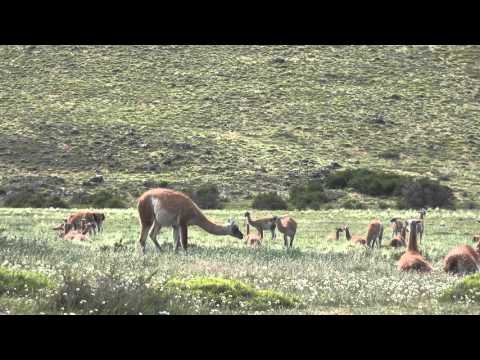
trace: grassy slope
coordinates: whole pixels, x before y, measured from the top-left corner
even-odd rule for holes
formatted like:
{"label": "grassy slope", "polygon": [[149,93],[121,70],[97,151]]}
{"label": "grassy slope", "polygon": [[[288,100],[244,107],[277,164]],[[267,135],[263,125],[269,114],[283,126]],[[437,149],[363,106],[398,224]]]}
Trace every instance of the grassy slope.
{"label": "grassy slope", "polygon": [[[191,184],[208,181],[220,184],[227,194],[234,197],[267,189],[285,191],[288,186],[285,176],[288,171],[299,169],[301,174],[334,160],[345,166],[380,168],[434,177],[450,174],[448,184],[460,195],[477,198],[480,188],[474,169],[478,166],[480,125],[477,120],[480,110],[479,46],[102,46],[0,46],[0,134],[0,174],[4,183],[13,176],[29,174],[58,175],[67,179],[66,189],[78,189],[83,181],[92,175],[94,166],[100,166],[106,175],[107,185],[121,188],[136,196],[141,191],[143,180],[166,180]],[[390,149],[401,152],[400,160],[379,159],[379,154]],[[143,164],[158,163],[162,166],[158,172],[143,171]],[[368,121],[378,115],[383,115],[388,125],[379,125]],[[66,154],[61,147],[64,142],[73,146],[72,152]],[[191,143],[192,149],[181,150],[181,143]],[[279,57],[286,59],[284,64],[272,60]],[[134,129],[134,135],[126,135],[130,128]],[[162,162],[174,158],[168,166]]]}
{"label": "grassy slope", "polygon": [[[62,281],[60,276],[65,269],[92,282],[94,287],[101,286],[100,279],[104,277],[115,279],[111,288],[121,286],[122,280],[136,285],[142,275],[147,276],[157,269],[152,282],[163,284],[172,278],[187,279],[194,277],[217,277],[241,280],[260,289],[271,289],[299,297],[303,306],[290,310],[275,309],[274,313],[332,314],[410,314],[414,313],[437,314],[480,314],[480,305],[471,303],[439,304],[437,300],[443,291],[457,281],[456,277],[445,274],[442,269],[442,259],[453,246],[471,242],[471,235],[478,232],[478,211],[430,211],[426,217],[425,235],[420,249],[435,268],[432,274],[405,274],[397,271],[396,262],[403,251],[384,248],[373,252],[348,244],[343,236],[339,242],[327,240],[336,226],[348,223],[354,234],[365,234],[367,225],[371,218],[378,215],[385,224],[392,216],[411,217],[416,213],[409,211],[365,211],[346,210],[292,212],[299,225],[293,251],[287,252],[282,248],[282,240],[268,241],[261,249],[246,248],[242,242],[232,237],[212,236],[196,227],[191,227],[189,234],[190,249],[188,255],[172,253],[172,229],[164,229],[159,239],[165,250],[160,253],[156,252],[151,241],[147,241],[147,256],[142,259],[137,256],[136,249],[139,228],[135,210],[108,210],[104,233],[86,243],[63,241],[56,237],[51,227],[61,221],[66,211],[50,209],[0,209],[0,264],[5,267],[35,271],[49,276],[56,281]],[[8,297],[0,297],[0,312],[22,313],[36,311],[32,307],[38,300],[28,300],[30,308],[25,309]],[[201,312],[240,313],[245,312],[240,308],[228,310],[202,306],[195,302],[187,307],[189,313]],[[209,217],[220,222],[232,216],[241,221],[241,211],[215,211],[206,212]],[[124,252],[112,252],[112,245],[122,239],[127,248]],[[149,305],[145,299],[137,300],[141,302],[136,309],[146,313]],[[390,229],[385,229],[385,243],[390,239]],[[129,305],[124,308],[116,313],[131,312]],[[110,246],[110,250],[100,251],[104,245]],[[106,306],[105,313],[114,311]],[[268,213],[255,213],[260,216]]]}

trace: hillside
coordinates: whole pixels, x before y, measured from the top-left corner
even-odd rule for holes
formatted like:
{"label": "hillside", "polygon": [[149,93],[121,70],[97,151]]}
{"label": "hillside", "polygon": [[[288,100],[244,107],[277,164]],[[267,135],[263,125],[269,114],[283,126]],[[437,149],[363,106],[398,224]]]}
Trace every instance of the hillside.
{"label": "hillside", "polygon": [[[264,190],[288,191],[288,186],[334,160],[344,167],[364,167],[432,177],[453,188],[459,199],[478,199],[480,184],[476,172],[480,157],[480,46],[425,46],[0,46],[0,181],[3,192],[39,180],[25,176],[41,176],[40,188],[48,183],[65,197],[79,196],[92,189],[81,185],[99,168],[105,177],[105,183],[97,188],[116,188],[134,198],[153,182],[166,181],[184,186],[210,182],[218,184],[225,196],[236,200]],[[398,158],[383,155],[392,151]]]}

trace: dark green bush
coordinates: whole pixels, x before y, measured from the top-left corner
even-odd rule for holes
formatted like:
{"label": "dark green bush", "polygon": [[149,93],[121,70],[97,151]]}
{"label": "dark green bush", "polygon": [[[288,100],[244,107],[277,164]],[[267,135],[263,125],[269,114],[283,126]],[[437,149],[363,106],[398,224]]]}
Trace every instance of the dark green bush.
{"label": "dark green bush", "polygon": [[400,152],[397,150],[387,150],[379,154],[379,158],[380,157],[384,159],[392,159],[396,160],[400,159]]}
{"label": "dark green bush", "polygon": [[22,192],[16,193],[8,197],[5,201],[5,206],[15,208],[47,208],[51,207],[56,208],[67,208],[70,206],[58,196],[52,196],[44,194],[24,191]]}
{"label": "dark green bush", "polygon": [[205,184],[194,190],[189,189],[185,189],[182,191],[192,198],[192,199],[200,208],[205,209],[222,209],[223,205],[220,200],[220,194],[218,188],[215,184]]}
{"label": "dark green bush", "polygon": [[452,189],[446,186],[441,185],[438,181],[426,178],[422,178],[411,181],[403,186],[401,190],[401,197],[398,202],[399,207],[404,208],[412,208],[417,209],[425,207],[436,207],[452,209],[454,208],[454,200],[455,200]]}
{"label": "dark green bush", "polygon": [[348,199],[341,204],[341,207],[347,209],[366,209],[366,205],[360,201],[356,199]]}
{"label": "dark green bush", "polygon": [[311,209],[318,210],[320,207],[320,205],[329,201],[328,197],[325,192],[321,180],[313,180],[304,185],[297,185],[292,187],[289,192],[289,200],[293,207],[297,209]]}
{"label": "dark green bush", "polygon": [[88,202],[92,207],[99,208],[128,208],[128,204],[117,194],[114,192],[106,190],[102,190],[93,194],[88,197]]}
{"label": "dark green bush", "polygon": [[252,208],[256,209],[271,210],[286,210],[288,206],[285,200],[275,192],[271,192],[269,193],[262,193],[255,196],[252,204]]}
{"label": "dark green bush", "polygon": [[326,182],[326,186],[330,188],[341,188],[350,187],[361,193],[376,196],[387,196],[398,195],[403,185],[412,180],[410,177],[380,171],[376,171],[365,169],[356,169],[354,170],[346,170],[334,173],[327,177]]}

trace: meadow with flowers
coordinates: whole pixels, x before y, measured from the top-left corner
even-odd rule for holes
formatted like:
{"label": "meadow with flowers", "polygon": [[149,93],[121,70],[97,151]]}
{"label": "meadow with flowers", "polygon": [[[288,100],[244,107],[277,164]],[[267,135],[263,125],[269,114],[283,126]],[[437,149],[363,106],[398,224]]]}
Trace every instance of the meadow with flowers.
{"label": "meadow with flowers", "polygon": [[[445,300],[445,293],[463,280],[443,272],[442,260],[449,250],[459,244],[471,244],[473,235],[480,230],[477,211],[454,211],[430,209],[425,220],[425,234],[419,248],[435,268],[432,274],[402,273],[397,270],[396,262],[405,249],[394,249],[386,246],[391,237],[388,220],[395,216],[410,218],[417,216],[414,211],[385,210],[357,210],[293,211],[289,213],[299,223],[293,250],[284,250],[281,234],[273,242],[267,233],[260,248],[249,248],[242,241],[232,237],[213,236],[196,227],[190,227],[188,254],[173,251],[172,229],[163,229],[159,237],[163,251],[157,251],[151,241],[147,240],[147,255],[140,256],[137,247],[139,227],[136,209],[105,209],[106,218],[104,231],[85,242],[68,241],[59,238],[53,230],[71,211],[54,209],[15,209],[1,208],[0,213],[0,313],[9,314],[247,314],[480,314],[480,291],[473,287],[462,298]],[[383,248],[372,250],[350,244],[342,233],[339,241],[330,238],[336,227],[348,224],[353,234],[365,235],[369,221],[378,216],[385,225]],[[242,210],[211,210],[204,213],[219,224],[231,217],[235,218],[244,232]],[[262,216],[270,213],[257,211],[254,216]]]}

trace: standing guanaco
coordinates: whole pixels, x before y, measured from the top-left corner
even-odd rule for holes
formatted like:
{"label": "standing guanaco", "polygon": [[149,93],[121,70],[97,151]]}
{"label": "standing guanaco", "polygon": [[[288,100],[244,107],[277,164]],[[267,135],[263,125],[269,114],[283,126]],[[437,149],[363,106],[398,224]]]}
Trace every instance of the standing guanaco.
{"label": "standing guanaco", "polygon": [[398,218],[392,218],[390,221],[392,228],[392,237],[395,237],[401,233],[404,227],[405,227],[403,222]]}
{"label": "standing guanaco", "polygon": [[377,243],[377,247],[381,247],[381,245],[383,234],[383,225],[379,219],[374,219],[369,225],[367,231],[367,246],[373,248]]}
{"label": "standing guanaco", "polygon": [[[284,246],[287,248],[291,248],[293,243],[297,228],[297,224],[295,220],[290,216],[286,215],[281,217],[274,216],[273,218],[275,222],[279,232],[281,232],[284,236]],[[290,238],[290,243],[288,242],[288,238]]]}
{"label": "standing guanaco", "polygon": [[146,239],[149,234],[157,249],[161,249],[156,239],[161,227],[172,226],[174,230],[175,252],[179,249],[180,243],[185,252],[187,250],[188,228],[189,225],[196,225],[211,234],[216,235],[229,235],[243,240],[243,235],[234,221],[229,220],[227,224],[222,226],[212,222],[205,216],[201,210],[188,196],[183,193],[164,188],[155,188],[147,191],[141,195],[138,201],[138,209],[141,231],[139,242],[142,254],[145,254]]}
{"label": "standing guanaco", "polygon": [[249,225],[247,222],[246,227],[246,234],[245,236],[246,244],[251,246],[256,247],[261,245],[262,240],[260,236],[256,234],[251,234],[250,231]]}
{"label": "standing guanaco", "polygon": [[250,214],[247,210],[244,215],[246,219],[248,224],[253,227],[256,228],[260,235],[261,239],[263,239],[263,230],[270,230],[272,235],[272,239],[273,241],[276,237],[275,231],[276,227],[276,224],[274,220],[274,217],[269,217],[261,218],[254,220],[253,221]]}

